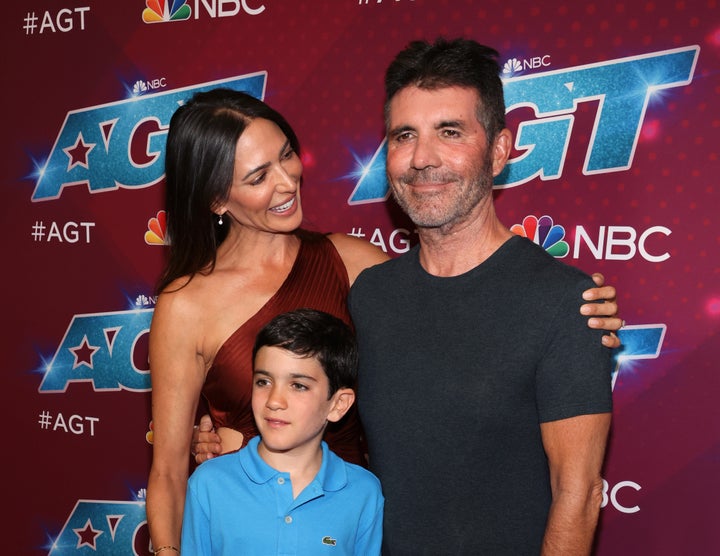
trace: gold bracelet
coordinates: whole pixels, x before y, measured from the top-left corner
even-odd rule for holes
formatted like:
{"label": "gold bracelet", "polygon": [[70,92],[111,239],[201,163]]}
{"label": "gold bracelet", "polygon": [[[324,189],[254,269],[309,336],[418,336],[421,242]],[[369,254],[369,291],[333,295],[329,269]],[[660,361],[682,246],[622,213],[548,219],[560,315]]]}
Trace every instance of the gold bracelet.
{"label": "gold bracelet", "polygon": [[172,550],[179,554],[180,554],[180,551],[175,547],[170,545],[166,545],[166,546],[159,547],[159,548],[153,551],[154,556],[157,556],[161,551],[168,550]]}

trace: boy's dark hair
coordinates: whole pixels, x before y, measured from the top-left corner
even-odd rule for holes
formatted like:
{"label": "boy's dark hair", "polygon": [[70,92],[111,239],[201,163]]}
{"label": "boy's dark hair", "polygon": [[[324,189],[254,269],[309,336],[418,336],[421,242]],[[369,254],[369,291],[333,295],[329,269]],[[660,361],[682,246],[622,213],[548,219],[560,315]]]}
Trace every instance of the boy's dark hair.
{"label": "boy's dark hair", "polygon": [[357,377],[358,351],[355,335],[348,325],[340,319],[328,313],[313,309],[303,308],[278,315],[265,325],[257,335],[253,350],[253,362],[260,347],[279,347],[300,356],[317,358],[329,380],[329,390],[328,399],[340,388],[354,388]]}
{"label": "boy's dark hair", "polygon": [[470,88],[477,91],[480,101],[477,111],[477,119],[483,126],[490,145],[496,136],[505,126],[505,107],[502,81],[499,76],[500,68],[497,59],[499,55],[496,50],[472,40],[460,38],[452,40],[439,38],[432,44],[426,41],[412,41],[394,59],[386,70],[385,79],[385,119],[387,124],[389,113],[389,106],[392,99],[399,91],[409,86],[430,90],[455,86]]}

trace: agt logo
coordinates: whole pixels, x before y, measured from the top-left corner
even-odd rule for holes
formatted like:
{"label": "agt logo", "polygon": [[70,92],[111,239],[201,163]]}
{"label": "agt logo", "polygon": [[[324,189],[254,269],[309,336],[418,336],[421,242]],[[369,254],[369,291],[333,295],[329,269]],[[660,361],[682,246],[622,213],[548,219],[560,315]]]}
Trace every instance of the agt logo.
{"label": "agt logo", "polygon": [[[519,153],[508,162],[504,170],[495,180],[496,189],[515,187],[537,178],[545,181],[561,179],[570,143],[576,109],[580,103],[600,100],[591,140],[588,146],[582,173],[588,175],[624,171],[630,169],[650,98],[662,102],[662,90],[688,85],[692,80],[699,51],[697,45],[593,64],[505,79],[503,85],[507,113],[523,108],[531,108],[536,118],[520,123],[515,134],[515,148]],[[350,205],[385,201],[389,196],[389,187],[386,179],[385,162],[388,142],[385,138],[369,161],[357,170],[358,181],[348,200]],[[513,58],[505,64],[507,72],[513,74],[529,67],[543,67],[549,63],[548,56],[522,61]]]}
{"label": "agt logo", "polygon": [[194,12],[196,21],[203,12],[208,16],[212,18],[236,16],[242,10],[245,14],[253,16],[262,13],[265,9],[265,5],[250,6],[248,0],[194,0],[194,11],[188,4],[187,0],[146,0],[146,7],[142,13],[142,19],[146,24],[182,21],[188,20]]}
{"label": "agt logo", "polygon": [[152,554],[151,550],[144,501],[130,502],[94,500],[78,500],[63,528],[49,548],[49,556],[58,556],[82,554]]}
{"label": "agt logo", "polygon": [[[149,370],[147,366],[147,353],[140,348],[142,339],[149,331],[153,312],[153,308],[139,308],[135,310],[102,313],[74,315],[51,361],[42,369],[43,378],[39,387],[39,393],[56,393],[65,391],[71,382],[90,382],[94,391],[112,391],[125,390],[145,393],[151,389]],[[142,361],[145,368],[137,366]]]}
{"label": "agt logo", "polygon": [[[171,116],[179,106],[197,92],[205,91],[221,86],[246,92],[260,99],[264,97],[267,74],[264,71],[184,88],[142,95],[126,100],[68,112],[46,162],[40,164],[34,175],[37,179],[31,201],[36,202],[59,198],[65,187],[86,186],[91,194],[117,190],[149,187],[164,179],[164,154],[167,130]],[[158,237],[164,236],[158,227],[152,228]]]}
{"label": "agt logo", "polygon": [[526,70],[548,67],[551,65],[549,55],[538,57],[534,57],[527,59],[512,58],[505,62],[502,68],[502,74],[507,77],[512,77]]}
{"label": "agt logo", "polygon": [[[638,254],[646,261],[654,263],[663,262],[671,257],[669,252],[651,251],[648,245],[650,237],[658,235],[668,237],[673,231],[663,226],[654,226],[639,231],[630,226],[600,226],[596,232],[587,231],[584,226],[578,225],[575,229],[572,258],[577,260],[584,245],[597,260],[630,260]],[[557,258],[563,258],[570,253],[570,247],[565,238],[565,227],[555,224],[550,216],[545,215],[539,218],[529,215],[524,218],[522,224],[516,224],[511,227],[512,232],[523,237],[526,237],[542,247],[550,254]],[[657,246],[657,241],[652,242]]]}

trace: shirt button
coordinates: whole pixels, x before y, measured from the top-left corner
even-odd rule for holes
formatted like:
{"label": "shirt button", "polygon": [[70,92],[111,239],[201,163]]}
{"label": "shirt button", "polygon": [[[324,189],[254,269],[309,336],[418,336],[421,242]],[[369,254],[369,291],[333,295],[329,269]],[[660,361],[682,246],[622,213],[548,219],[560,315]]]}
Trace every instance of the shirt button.
{"label": "shirt button", "polygon": [[285,483],[285,479],[283,477],[279,477],[277,481],[279,483],[277,484],[283,485]]}
{"label": "shirt button", "polygon": [[286,516],[285,518],[285,522],[288,524],[292,523],[293,520],[291,516]]}

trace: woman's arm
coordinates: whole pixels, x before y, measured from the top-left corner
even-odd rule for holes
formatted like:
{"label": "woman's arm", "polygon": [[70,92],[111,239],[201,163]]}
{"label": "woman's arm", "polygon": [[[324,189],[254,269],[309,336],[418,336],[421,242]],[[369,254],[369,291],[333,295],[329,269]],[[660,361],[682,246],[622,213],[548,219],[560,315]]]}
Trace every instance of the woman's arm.
{"label": "woman's arm", "polygon": [[180,292],[160,295],[152,318],[149,345],[152,392],[153,460],[148,481],[146,509],[151,540],[154,547],[168,546],[179,547],[186,488],[190,461],[189,456],[191,433],[199,395],[205,378],[205,367],[200,351],[197,331],[201,328],[197,313]]}

